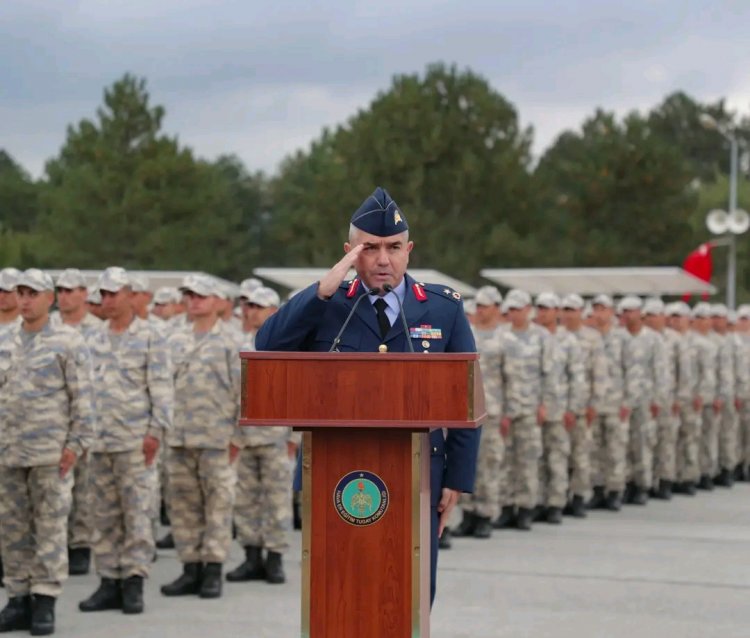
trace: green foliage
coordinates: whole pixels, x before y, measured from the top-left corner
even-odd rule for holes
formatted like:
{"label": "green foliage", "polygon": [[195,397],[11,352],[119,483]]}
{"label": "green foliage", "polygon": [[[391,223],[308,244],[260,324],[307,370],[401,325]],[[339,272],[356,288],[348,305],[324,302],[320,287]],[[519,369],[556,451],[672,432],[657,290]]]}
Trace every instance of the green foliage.
{"label": "green foliage", "polygon": [[39,204],[38,197],[38,188],[21,166],[17,164],[7,152],[0,150],[0,227],[15,231],[27,231],[33,227],[38,213]]}

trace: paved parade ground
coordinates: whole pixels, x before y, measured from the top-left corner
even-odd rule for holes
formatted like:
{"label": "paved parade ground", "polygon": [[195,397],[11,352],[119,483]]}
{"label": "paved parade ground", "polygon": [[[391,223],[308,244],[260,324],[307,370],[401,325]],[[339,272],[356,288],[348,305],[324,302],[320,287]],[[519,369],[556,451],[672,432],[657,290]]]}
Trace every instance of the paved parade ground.
{"label": "paved parade ground", "polygon": [[[514,531],[497,532],[489,541],[455,539],[453,549],[441,553],[437,602],[432,618],[432,638],[548,637],[553,638],[726,638],[750,636],[750,484],[740,484],[730,491],[720,489],[691,498],[677,497],[668,503],[651,502],[645,507],[628,506],[618,515],[594,511],[585,522],[566,518],[562,528],[539,523],[530,534]],[[57,636],[188,638],[210,636],[261,638],[299,636],[300,534],[294,532],[292,550],[286,564],[289,582],[282,586],[225,583],[225,596],[218,600],[202,600],[196,597],[165,599],[157,588],[177,575],[179,567],[175,551],[162,551],[146,588],[146,614],[126,617],[121,612],[79,613],[76,603],[90,594],[97,582],[94,576],[70,578],[59,602]],[[229,568],[240,562],[240,550],[234,546]]]}

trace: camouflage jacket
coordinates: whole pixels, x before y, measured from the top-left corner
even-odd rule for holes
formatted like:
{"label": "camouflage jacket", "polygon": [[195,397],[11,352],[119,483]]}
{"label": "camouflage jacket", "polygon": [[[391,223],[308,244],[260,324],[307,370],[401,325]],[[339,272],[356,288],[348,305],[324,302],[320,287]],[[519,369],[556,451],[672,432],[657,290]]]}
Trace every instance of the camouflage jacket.
{"label": "camouflage jacket", "polygon": [[734,346],[735,372],[735,396],[742,401],[746,401],[750,400],[750,350],[748,341],[742,334],[734,333],[731,336]]}
{"label": "camouflage jacket", "polygon": [[530,326],[527,330],[519,331],[512,329],[497,331],[500,338],[502,394],[501,415],[513,418],[528,416],[535,416],[538,408],[543,403],[547,383],[552,367],[551,349],[549,343],[549,336],[535,326]]}
{"label": "camouflage jacket", "polygon": [[626,366],[626,345],[629,339],[627,332],[619,328],[613,327],[606,332],[601,332],[607,366],[607,374],[609,382],[609,390],[599,405],[595,406],[599,414],[609,415],[618,413],[621,407],[626,405],[625,391],[626,381],[630,375]]}
{"label": "camouflage jacket", "polygon": [[696,386],[697,394],[701,399],[705,405],[712,403],[717,395],[717,375],[718,349],[716,343],[711,339],[709,335],[703,335],[697,332],[692,332],[689,337],[692,346],[694,350],[696,360],[697,380]]}
{"label": "camouflage jacket", "polygon": [[689,334],[683,334],[667,328],[665,334],[667,342],[669,360],[674,378],[674,392],[671,399],[682,407],[687,407],[699,393],[698,384],[699,377],[697,355]]}
{"label": "camouflage jacket", "polygon": [[489,417],[495,419],[501,416],[502,394],[501,353],[501,338],[497,328],[489,330],[479,329],[472,327],[477,350],[480,355],[480,365],[484,388],[486,409]]}
{"label": "camouflage jacket", "polygon": [[578,331],[565,331],[576,339],[581,349],[584,372],[584,382],[582,399],[583,408],[592,407],[598,412],[602,412],[609,393],[611,392],[611,383],[609,374],[607,357],[603,339],[599,332],[586,326],[582,326]]}
{"label": "camouflage jacket", "polygon": [[561,421],[565,412],[571,412],[578,415],[584,412],[586,404],[585,374],[583,360],[583,351],[576,337],[561,328],[550,334],[550,346],[552,350],[552,365],[546,388],[544,403],[547,408],[547,418],[551,421]]}
{"label": "camouflage jacket", "polygon": [[94,394],[91,355],[82,338],[74,329],[63,326],[54,327],[48,322],[43,329],[29,338],[19,327],[10,335],[0,355],[0,422],[3,426],[0,441],[0,463],[7,466],[24,467],[58,464],[64,446],[68,447],[79,456],[91,446],[95,425]]}
{"label": "camouflage jacket", "polygon": [[726,403],[730,403],[734,400],[735,388],[735,367],[733,341],[730,334],[722,335],[712,331],[709,336],[717,347],[717,397]]}
{"label": "camouflage jacket", "polygon": [[666,354],[663,339],[653,330],[644,325],[637,335],[630,335],[625,347],[625,372],[626,376],[625,393],[626,404],[631,407],[655,404],[661,406],[666,406],[668,399],[668,389]]}

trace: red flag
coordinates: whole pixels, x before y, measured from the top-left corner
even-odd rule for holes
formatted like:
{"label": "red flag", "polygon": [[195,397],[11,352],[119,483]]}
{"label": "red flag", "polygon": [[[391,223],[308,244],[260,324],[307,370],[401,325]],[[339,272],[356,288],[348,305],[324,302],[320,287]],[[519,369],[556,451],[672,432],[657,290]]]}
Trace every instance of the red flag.
{"label": "red flag", "polygon": [[[713,269],[712,256],[711,252],[712,248],[711,243],[707,242],[702,244],[688,255],[683,262],[683,269],[689,273],[710,284]],[[691,295],[687,294],[682,298],[686,301],[690,301]],[[704,293],[703,298],[707,299],[708,295]]]}

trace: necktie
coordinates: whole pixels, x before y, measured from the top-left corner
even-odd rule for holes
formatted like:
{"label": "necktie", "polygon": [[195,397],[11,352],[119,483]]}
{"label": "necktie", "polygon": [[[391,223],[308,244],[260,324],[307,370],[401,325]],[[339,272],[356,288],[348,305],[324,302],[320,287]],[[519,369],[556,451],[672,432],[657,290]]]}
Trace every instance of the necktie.
{"label": "necktie", "polygon": [[391,326],[390,321],[386,314],[387,304],[381,297],[374,302],[374,306],[376,310],[378,323],[381,335],[381,339],[384,339],[388,332]]}

